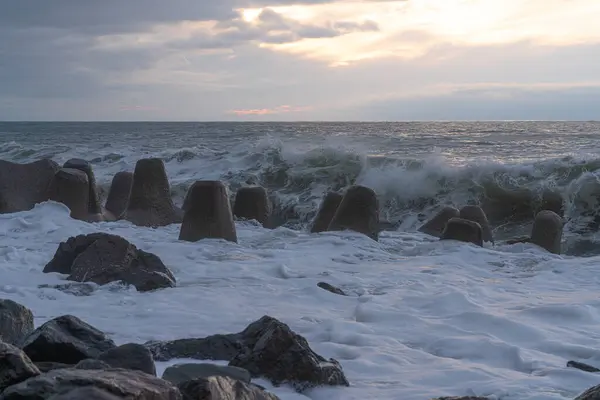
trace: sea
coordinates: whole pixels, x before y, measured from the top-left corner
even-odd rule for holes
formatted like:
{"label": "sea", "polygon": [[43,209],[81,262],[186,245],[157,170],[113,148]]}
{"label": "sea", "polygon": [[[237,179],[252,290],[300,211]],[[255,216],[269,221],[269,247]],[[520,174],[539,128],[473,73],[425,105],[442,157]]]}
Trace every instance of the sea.
{"label": "sea", "polygon": [[[438,122],[318,123],[0,122],[0,159],[25,163],[48,157],[62,164],[70,158],[84,158],[92,163],[102,197],[106,197],[114,173],[133,170],[138,159],[156,156],[164,161],[175,204],[181,205],[187,189],[195,180],[222,180],[232,195],[243,185],[259,184],[269,189],[276,229],[265,229],[254,221],[237,221],[238,243],[210,239],[192,243],[178,241],[179,224],[154,229],[137,227],[126,221],[90,223],[70,219],[66,206],[52,202],[40,204],[30,211],[0,215],[0,297],[14,300],[32,309],[36,326],[63,314],[75,315],[108,334],[117,344],[199,337],[240,331],[265,314],[280,319],[305,338],[318,354],[339,360],[350,383],[350,387],[319,387],[300,395],[287,386],[274,387],[262,378],[256,381],[283,399],[344,400],[362,399],[427,400],[434,397],[475,395],[510,400],[571,399],[600,381],[600,375],[566,367],[570,359],[600,367],[600,128],[599,122]],[[104,231],[123,236],[139,248],[157,254],[176,276],[178,287],[145,293],[115,283],[97,287],[85,297],[52,288],[65,282],[65,276],[41,272],[61,242],[75,235]],[[381,219],[389,223],[377,242],[354,232],[308,232],[325,192],[342,191],[354,183],[372,188],[378,194]],[[490,218],[495,240],[482,246],[438,239],[418,232],[418,228],[444,205],[458,206],[480,204]],[[546,207],[560,212],[565,220],[562,255],[551,254],[529,243],[505,244],[507,239],[529,234],[535,214]],[[349,296],[335,295],[316,286],[321,280],[343,289]],[[156,364],[159,374],[170,364],[200,360],[176,360]]]}

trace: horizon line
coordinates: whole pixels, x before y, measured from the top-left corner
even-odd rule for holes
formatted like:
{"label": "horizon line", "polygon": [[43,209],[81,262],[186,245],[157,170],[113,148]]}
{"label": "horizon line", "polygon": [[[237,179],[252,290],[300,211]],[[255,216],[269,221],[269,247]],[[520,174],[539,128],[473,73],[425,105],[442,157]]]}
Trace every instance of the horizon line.
{"label": "horizon line", "polygon": [[571,120],[563,119],[551,119],[547,120],[539,119],[438,119],[390,120],[366,120],[263,120],[259,121],[255,120],[0,120],[0,123],[418,123],[435,122],[439,123],[458,122],[554,122],[600,122],[600,119],[575,119]]}

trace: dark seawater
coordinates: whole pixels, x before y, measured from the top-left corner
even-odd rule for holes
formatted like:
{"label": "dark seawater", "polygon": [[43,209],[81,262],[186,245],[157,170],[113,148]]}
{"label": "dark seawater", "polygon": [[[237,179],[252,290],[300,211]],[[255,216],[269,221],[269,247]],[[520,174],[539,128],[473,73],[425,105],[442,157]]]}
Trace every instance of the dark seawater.
{"label": "dark seawater", "polygon": [[565,246],[568,252],[583,255],[600,254],[595,240],[600,218],[600,122],[456,122],[350,123],[0,123],[0,158],[26,163],[46,156],[61,163],[72,157],[85,158],[93,163],[101,189],[106,190],[115,172],[133,169],[137,160],[144,157],[160,157],[165,161],[175,200],[180,204],[189,184],[198,179],[219,179],[225,181],[233,192],[242,185],[254,182],[269,188],[280,223],[295,228],[305,226],[315,214],[322,195],[329,190],[342,190],[353,183],[372,187],[380,195],[382,219],[400,223],[398,230],[413,230],[443,205],[481,204],[487,212],[499,239],[528,233],[534,214],[544,207],[559,210],[565,216]]}

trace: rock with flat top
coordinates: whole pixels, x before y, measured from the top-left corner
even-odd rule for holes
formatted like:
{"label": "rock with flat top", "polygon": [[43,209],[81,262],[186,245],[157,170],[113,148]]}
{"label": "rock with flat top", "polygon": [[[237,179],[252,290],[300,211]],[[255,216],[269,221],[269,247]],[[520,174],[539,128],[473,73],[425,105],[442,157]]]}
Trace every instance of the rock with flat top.
{"label": "rock with flat top", "polygon": [[378,240],[379,230],[379,205],[377,196],[372,189],[362,186],[357,185],[351,187],[347,190],[330,223],[327,231],[336,231],[351,230],[365,235],[374,240]]}
{"label": "rock with flat top", "polygon": [[122,171],[115,174],[112,180],[105,206],[106,210],[110,211],[118,220],[122,217],[127,208],[132,188],[133,180],[133,173],[126,171]]}
{"label": "rock with flat top", "polygon": [[60,168],[56,162],[48,159],[43,159],[27,164],[21,164],[3,160],[0,160],[0,213],[12,213],[31,210],[35,205],[49,200],[52,194],[53,183],[55,174]]}
{"label": "rock with flat top", "polygon": [[319,209],[315,218],[311,229],[311,233],[326,232],[337,210],[343,199],[343,195],[335,192],[328,192],[323,199],[319,207]]}

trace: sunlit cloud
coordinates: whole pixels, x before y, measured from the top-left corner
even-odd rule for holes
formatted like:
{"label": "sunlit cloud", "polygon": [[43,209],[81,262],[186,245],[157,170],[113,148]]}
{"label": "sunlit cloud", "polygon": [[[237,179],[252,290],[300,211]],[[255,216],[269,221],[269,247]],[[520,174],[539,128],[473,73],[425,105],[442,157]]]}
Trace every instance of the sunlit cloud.
{"label": "sunlit cloud", "polygon": [[283,105],[278,107],[270,108],[248,109],[231,110],[233,111],[229,112],[238,116],[261,116],[279,114],[295,113],[308,111],[312,109],[310,106],[298,107],[287,105]]}

